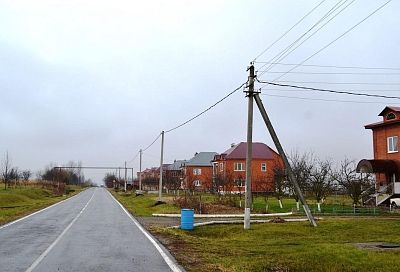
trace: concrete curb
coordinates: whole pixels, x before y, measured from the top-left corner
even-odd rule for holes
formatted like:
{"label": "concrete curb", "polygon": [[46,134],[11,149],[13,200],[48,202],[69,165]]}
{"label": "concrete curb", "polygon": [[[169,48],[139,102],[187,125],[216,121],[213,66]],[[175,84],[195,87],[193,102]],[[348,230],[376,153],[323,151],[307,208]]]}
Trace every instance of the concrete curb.
{"label": "concrete curb", "polygon": [[[194,218],[243,218],[245,214],[196,214],[195,213]],[[277,217],[288,216],[293,215],[293,212],[289,212],[287,213],[283,213],[263,214],[251,214],[251,217]],[[152,214],[152,216],[157,217],[165,217],[180,218],[182,214]]]}

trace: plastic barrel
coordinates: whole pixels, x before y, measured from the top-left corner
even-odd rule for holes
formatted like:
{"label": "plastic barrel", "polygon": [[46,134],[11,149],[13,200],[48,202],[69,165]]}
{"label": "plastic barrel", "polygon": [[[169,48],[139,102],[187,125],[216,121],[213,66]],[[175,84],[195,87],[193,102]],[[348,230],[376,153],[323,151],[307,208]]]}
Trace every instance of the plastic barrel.
{"label": "plastic barrel", "polygon": [[183,230],[193,230],[194,228],[194,210],[192,209],[181,209],[181,224],[180,228]]}

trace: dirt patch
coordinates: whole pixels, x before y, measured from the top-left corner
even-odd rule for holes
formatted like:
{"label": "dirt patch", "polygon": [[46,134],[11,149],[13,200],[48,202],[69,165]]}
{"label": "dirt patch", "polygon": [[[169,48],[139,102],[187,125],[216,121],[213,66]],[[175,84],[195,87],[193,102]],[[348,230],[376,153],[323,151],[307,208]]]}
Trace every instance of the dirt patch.
{"label": "dirt patch", "polygon": [[204,204],[203,206],[207,207],[206,208],[207,214],[238,214],[243,213],[243,209],[236,207],[229,206],[220,204]]}
{"label": "dirt patch", "polygon": [[368,243],[358,243],[352,244],[356,247],[360,249],[368,250],[385,251],[389,250],[390,251],[396,250],[399,251],[400,249],[400,245],[398,244],[383,242],[370,242]]}

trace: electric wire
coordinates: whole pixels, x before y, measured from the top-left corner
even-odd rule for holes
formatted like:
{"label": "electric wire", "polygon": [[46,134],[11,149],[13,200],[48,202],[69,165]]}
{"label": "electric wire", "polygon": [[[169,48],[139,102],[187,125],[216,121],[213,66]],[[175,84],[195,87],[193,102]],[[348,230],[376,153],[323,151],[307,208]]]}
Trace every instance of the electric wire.
{"label": "electric wire", "polygon": [[[396,92],[400,93],[400,90],[393,90],[375,89],[368,89],[358,90],[350,89],[352,90],[347,89],[345,90],[337,90],[340,91],[349,91],[353,92],[362,91],[366,92],[370,91],[375,92]],[[290,89],[274,89],[268,88],[267,90],[267,86],[265,86],[260,89],[267,91],[271,91],[288,92],[298,92],[302,91],[304,92],[308,92],[308,90]]]}
{"label": "electric wire", "polygon": [[369,70],[400,70],[400,68],[386,67],[374,67],[354,66],[345,66],[327,65],[307,64],[292,63],[272,62],[265,62],[257,61],[254,63],[270,63],[278,65],[289,66],[298,66],[311,67],[328,68],[347,69],[359,69],[364,70],[362,69]]}
{"label": "electric wire", "polygon": [[291,74],[302,74],[321,75],[368,75],[366,76],[375,75],[381,75],[385,76],[394,75],[400,75],[400,73],[373,73],[353,72],[313,72],[293,71],[289,72],[285,71],[268,71],[269,74],[284,74],[282,73]]}
{"label": "electric wire", "polygon": [[[370,101],[366,101],[346,100],[329,99],[315,98],[309,98],[305,97],[289,96],[281,95],[265,94],[264,93],[260,94],[260,95],[272,97],[285,98],[303,100],[317,101],[336,102],[350,103],[363,104],[387,104],[386,102]],[[393,104],[400,104],[400,103],[390,103]]]}
{"label": "electric wire", "polygon": [[158,135],[151,144],[146,147],[147,148],[142,149],[142,152],[145,152],[147,150],[160,138],[161,134],[162,133],[158,134]]}
{"label": "electric wire", "polygon": [[305,15],[290,28],[285,32],[277,39],[272,43],[265,49],[254,58],[253,63],[258,58],[268,51],[270,48],[278,42],[284,37],[294,28],[299,24],[307,17],[316,9],[323,3],[327,0],[323,0],[318,4]]}
{"label": "electric wire", "polygon": [[341,91],[326,89],[317,88],[302,86],[275,83],[273,82],[261,81],[256,78],[256,80],[260,83],[272,85],[276,86],[285,87],[295,88],[313,91],[326,92],[338,94],[342,94],[358,96],[376,97],[390,99],[400,99],[400,97],[398,96],[390,96],[374,94],[364,93],[358,93],[347,91]]}
{"label": "electric wire", "polygon": [[131,163],[137,158],[140,153],[140,151],[138,151],[134,157],[129,161],[126,163]]}
{"label": "electric wire", "polygon": [[168,133],[173,131],[189,123],[202,115],[207,112],[220,103],[239,90],[245,85],[247,84],[247,80],[246,82],[242,84],[238,87],[229,93],[212,105],[203,111],[196,115],[184,122],[170,129],[166,130],[165,129],[165,133]]}
{"label": "electric wire", "polygon": [[[297,65],[291,68],[288,72],[290,72],[297,68],[298,67],[324,50],[340,39],[353,30],[358,26],[364,22],[383,8],[393,0],[389,0],[380,6],[371,13],[340,35],[332,41],[327,44],[323,47],[314,53],[310,56],[305,59],[301,62],[300,61],[300,65]],[[287,74],[286,72],[285,74],[283,74],[274,79],[273,81],[275,81],[281,78]]]}
{"label": "electric wire", "polygon": [[[301,45],[329,23],[329,22],[335,18],[343,11],[355,1],[356,0],[354,0],[337,13],[323,25],[308,37],[304,40],[296,47],[292,50],[291,49],[309,33],[316,27],[333,14],[342,6],[349,0],[342,1],[344,0],[341,0],[335,4],[329,11],[304,33],[288,46],[283,50],[272,58],[270,61],[275,61],[279,62],[285,58]],[[270,70],[270,69],[275,65],[271,64],[266,68],[266,71],[262,72],[260,76],[264,74],[265,72]],[[264,64],[257,70],[259,70],[266,66],[266,64]],[[289,52],[290,49],[291,51]]]}
{"label": "electric wire", "polygon": [[398,82],[393,83],[383,82],[337,82],[317,81],[301,81],[283,80],[272,81],[278,83],[286,83],[305,84],[319,84],[338,85],[380,85],[391,86],[400,85],[400,83]]}

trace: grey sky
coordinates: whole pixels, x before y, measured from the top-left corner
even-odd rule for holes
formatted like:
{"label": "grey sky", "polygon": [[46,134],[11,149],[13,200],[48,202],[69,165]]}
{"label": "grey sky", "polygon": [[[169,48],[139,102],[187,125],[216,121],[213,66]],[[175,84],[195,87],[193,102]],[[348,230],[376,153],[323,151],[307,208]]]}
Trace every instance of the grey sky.
{"label": "grey sky", "polygon": [[[9,150],[14,165],[38,171],[51,162],[58,164],[81,160],[84,165],[122,165],[133,158],[139,149],[148,145],[162,130],[171,128],[203,110],[245,81],[247,77],[246,67],[258,54],[321,1],[120,1],[6,1],[0,1],[0,126],[0,155]],[[340,160],[346,156],[355,159],[372,158],[372,136],[362,125],[379,120],[377,115],[385,104],[392,105],[400,101],[296,91],[263,91],[268,94],[316,98],[364,101],[381,101],[383,104],[362,104],[313,101],[261,96],[286,150],[314,151],[319,156]],[[400,1],[392,2],[347,35],[306,63],[313,64],[351,66],[399,67],[400,58],[398,53],[400,16]],[[247,102],[242,92],[238,92],[202,117],[183,127],[166,135],[165,162],[171,162],[175,159],[189,159],[195,152],[206,151],[223,152],[230,144],[246,140],[246,112]],[[334,39],[386,1],[370,0],[358,0],[284,60],[285,63],[298,63]],[[281,80],[305,81],[400,83],[399,75],[307,75],[289,74]],[[338,1],[327,0],[292,32],[257,60],[267,61],[305,31]],[[308,86],[337,89],[352,89],[371,93],[373,89],[390,91],[376,93],[400,96],[399,85],[314,85],[303,83]],[[265,142],[273,147],[259,114],[255,113],[254,140]],[[159,165],[159,141],[143,157],[144,168]],[[104,172],[85,172],[86,176],[100,180]],[[294,71],[322,72],[317,68],[299,68]],[[271,80],[279,75],[266,73],[262,79]],[[286,71],[288,67],[275,67],[273,71]],[[129,165],[138,168],[138,159]],[[325,73],[339,70],[324,69]]]}

